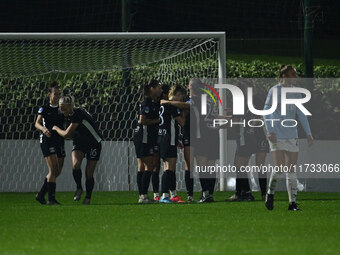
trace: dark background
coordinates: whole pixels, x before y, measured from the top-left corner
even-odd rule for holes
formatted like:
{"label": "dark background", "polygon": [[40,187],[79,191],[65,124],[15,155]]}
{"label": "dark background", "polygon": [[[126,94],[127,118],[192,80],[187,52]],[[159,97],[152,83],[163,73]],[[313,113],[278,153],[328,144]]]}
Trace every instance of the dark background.
{"label": "dark background", "polygon": [[[129,31],[227,31],[228,38],[240,39],[261,38],[301,38],[303,25],[302,0],[183,0],[130,0],[131,24]],[[121,0],[62,0],[58,1],[36,0],[25,1],[13,0],[0,2],[0,32],[78,32],[121,31]],[[314,19],[314,30],[315,38],[322,39],[339,39],[340,31],[339,12],[340,0],[313,0],[313,7],[311,11]]]}

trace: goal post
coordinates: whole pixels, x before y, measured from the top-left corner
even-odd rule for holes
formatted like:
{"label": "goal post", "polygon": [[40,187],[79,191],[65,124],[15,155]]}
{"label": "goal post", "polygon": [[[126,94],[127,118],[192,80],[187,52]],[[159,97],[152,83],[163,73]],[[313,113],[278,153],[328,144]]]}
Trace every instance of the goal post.
{"label": "goal post", "polygon": [[[65,93],[75,94],[77,105],[85,107],[96,116],[96,120],[100,122],[100,130],[103,132],[106,144],[102,147],[112,151],[111,155],[105,152],[99,166],[105,170],[96,176],[99,181],[95,189],[104,190],[135,190],[134,177],[134,152],[131,140],[135,118],[135,106],[140,99],[142,82],[153,77],[170,84],[178,83],[183,84],[193,77],[219,78],[220,83],[226,76],[226,41],[224,32],[155,32],[139,33],[130,32],[126,33],[0,33],[0,95],[1,99],[0,107],[2,131],[0,138],[1,146],[0,163],[8,170],[0,172],[1,179],[9,180],[9,184],[1,184],[0,191],[36,191],[41,179],[46,173],[41,169],[45,167],[39,148],[38,141],[33,141],[38,135],[33,123],[37,108],[47,101],[46,89],[48,81],[56,79]],[[226,164],[227,147],[226,130],[220,130],[220,164]],[[113,166],[121,167],[128,172],[127,177],[109,168]],[[68,169],[64,169],[63,173],[66,184],[60,188],[68,191],[70,183],[66,181]],[[225,190],[225,176],[221,175],[219,179],[219,190]],[[35,176],[31,184],[28,175],[19,172],[22,167]],[[179,172],[180,188],[184,187],[184,175]],[[21,151],[28,161],[15,154],[15,150]],[[25,181],[24,185],[14,183],[17,177]],[[129,90],[126,89],[125,79],[129,80]],[[219,107],[220,114],[224,114],[224,109]],[[34,150],[29,150],[27,146],[33,146]],[[225,101],[226,94],[220,93]],[[70,167],[67,161],[64,168]],[[40,168],[40,172],[36,172],[35,168]],[[116,122],[117,118],[125,120]],[[123,185],[116,185],[121,181]],[[183,162],[183,154],[180,158]]]}

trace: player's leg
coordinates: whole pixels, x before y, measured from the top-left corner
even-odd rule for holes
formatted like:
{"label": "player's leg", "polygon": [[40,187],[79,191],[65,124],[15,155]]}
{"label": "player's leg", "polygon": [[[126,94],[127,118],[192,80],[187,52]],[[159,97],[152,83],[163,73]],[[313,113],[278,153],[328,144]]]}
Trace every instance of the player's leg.
{"label": "player's leg", "polygon": [[254,200],[254,198],[251,193],[248,177],[248,174],[240,171],[241,167],[246,166],[248,165],[251,154],[249,153],[243,153],[243,155],[240,151],[242,150],[237,150],[235,154],[234,160],[234,164],[236,168],[237,173],[236,176],[236,190],[234,195],[227,199],[227,201],[231,202],[236,201],[250,201]]}
{"label": "player's leg", "polygon": [[193,202],[194,200],[193,194],[194,180],[192,177],[192,173],[190,171],[190,166],[191,162],[193,162],[191,158],[193,156],[193,152],[192,154],[191,151],[193,148],[190,146],[185,146],[184,144],[183,153],[184,151],[185,167],[185,180],[188,198],[188,202]]}
{"label": "player's leg", "polygon": [[64,141],[62,141],[62,143],[57,149],[58,167],[59,165],[58,172],[56,174],[56,178],[61,174],[64,163],[64,159],[66,155],[65,152],[64,145]]}
{"label": "player's leg", "polygon": [[47,194],[49,185],[48,184],[48,180],[50,180],[52,172],[53,171],[55,171],[55,168],[53,168],[53,164],[51,164],[49,165],[47,159],[47,158],[56,153],[56,149],[55,147],[50,145],[47,141],[42,138],[41,138],[40,142],[40,146],[44,157],[48,167],[48,173],[44,180],[43,184],[40,190],[35,197],[36,201],[37,201],[42,204],[46,204],[47,203],[45,199],[46,192]]}
{"label": "player's leg", "polygon": [[139,194],[140,197],[142,194],[142,180],[143,174],[145,170],[145,166],[144,163],[143,163],[141,158],[137,158],[137,183]]}
{"label": "player's leg", "polygon": [[[212,183],[209,178],[211,177],[210,174],[210,173],[205,172],[201,172],[200,171],[199,176],[202,192],[202,196],[198,203],[213,202],[213,199],[211,195],[210,196],[211,185]],[[196,156],[197,165],[199,166],[208,167],[208,158],[204,156]]]}
{"label": "player's leg", "polygon": [[[162,195],[160,201],[160,203],[171,203],[175,201],[172,201],[172,199],[176,193],[175,187],[176,185],[175,169],[176,165],[176,158],[163,158],[164,162],[163,164],[164,172],[162,176]],[[169,190],[171,194],[171,199],[169,195],[169,194]],[[173,183],[175,180],[175,184]]]}
{"label": "player's leg", "polygon": [[98,161],[92,160],[87,160],[85,172],[86,180],[85,184],[86,190],[86,195],[84,199],[83,204],[87,205],[90,204],[92,193],[94,186],[95,183],[93,175]]}
{"label": "player's leg", "polygon": [[48,196],[48,200],[47,204],[51,205],[55,205],[60,204],[56,201],[55,197],[56,183],[56,176],[59,171],[59,168],[57,154],[53,154],[51,155],[45,158],[45,159],[49,169],[49,172],[46,178],[47,178],[47,186]]}
{"label": "player's leg", "polygon": [[[213,197],[213,196],[216,184],[217,176],[216,178],[216,173],[214,172],[212,173],[211,173],[208,179],[209,187],[209,194],[212,199]],[[215,166],[216,164],[216,160],[208,160],[208,166]]]}
{"label": "player's leg", "polygon": [[[279,172],[273,171],[270,176],[270,180],[269,181],[265,204],[268,210],[273,210],[274,206],[274,194],[277,181],[278,178],[281,173],[282,172]],[[285,164],[285,155],[284,150],[277,150],[272,152],[275,165],[278,166],[284,166]]]}
{"label": "player's leg", "polygon": [[150,199],[148,195],[148,189],[150,184],[150,180],[152,175],[152,172],[154,168],[154,163],[153,155],[151,155],[142,158],[142,162],[143,162],[145,166],[145,170],[143,173],[141,186],[142,186],[142,193],[139,201],[142,203],[151,203],[153,200]]}
{"label": "player's leg", "polygon": [[289,205],[288,209],[290,210],[294,210],[295,211],[300,210],[296,203],[297,189],[297,176],[294,165],[295,166],[296,166],[298,157],[298,152],[293,152],[285,151],[285,165],[288,166],[291,171],[291,172],[286,173],[286,185],[289,198]]}
{"label": "player's leg", "polygon": [[158,150],[158,145],[154,146],[154,168],[152,172],[152,184],[153,188],[154,198],[155,201],[159,201],[160,200],[159,191],[159,185],[160,179],[159,181],[160,165],[160,156]]}
{"label": "player's leg", "polygon": [[101,148],[102,148],[100,143],[92,145],[88,146],[87,145],[86,156],[87,160],[85,172],[86,180],[85,184],[86,190],[86,195],[83,202],[84,205],[89,205],[91,201],[92,192],[94,187],[95,182],[94,177],[93,175],[98,161],[99,161],[101,152]]}
{"label": "player's leg", "polygon": [[82,176],[81,165],[83,160],[85,156],[84,152],[83,152],[80,150],[73,150],[72,153],[72,164],[73,170],[72,172],[74,180],[76,184],[77,189],[74,195],[74,201],[79,201],[83,192],[82,183]]}
{"label": "player's leg", "polygon": [[[267,188],[267,174],[262,172],[262,168],[261,170],[258,174],[259,179],[259,183],[261,191],[261,194],[262,200],[266,200],[265,199]],[[260,167],[261,166],[265,165],[266,157],[267,153],[265,152],[257,152],[256,155],[255,159],[256,163],[256,166]]]}

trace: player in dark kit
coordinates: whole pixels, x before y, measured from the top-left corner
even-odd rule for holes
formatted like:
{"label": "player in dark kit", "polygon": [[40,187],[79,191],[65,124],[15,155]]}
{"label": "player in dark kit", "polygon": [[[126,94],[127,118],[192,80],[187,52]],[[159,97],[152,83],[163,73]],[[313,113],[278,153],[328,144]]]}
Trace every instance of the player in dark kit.
{"label": "player in dark kit", "polygon": [[[190,118],[195,119],[195,122],[191,121],[191,123],[196,123],[195,127],[191,127],[191,131],[195,132],[190,136],[195,140],[191,141],[196,159],[197,165],[208,168],[215,165],[215,161],[219,158],[219,135],[218,128],[213,127],[213,118],[219,118],[217,106],[216,108],[213,101],[209,96],[207,99],[207,114],[201,114],[201,97],[202,91],[206,86],[198,78],[192,78],[189,83],[189,87],[191,98],[191,113],[196,113]],[[202,191],[202,196],[198,203],[214,202],[213,195],[216,182],[216,173],[199,172],[200,180]]]}
{"label": "player in dark kit", "polygon": [[72,160],[73,166],[73,176],[77,186],[77,190],[74,196],[74,201],[80,201],[83,190],[81,182],[82,175],[81,168],[81,163],[85,156],[87,157],[86,172],[86,195],[83,204],[87,205],[90,204],[92,192],[94,185],[94,180],[93,176],[97,162],[99,161],[101,152],[101,145],[102,137],[96,126],[92,116],[85,110],[81,108],[74,108],[74,99],[70,95],[63,97],[59,100],[59,106],[61,111],[68,119],[70,123],[66,130],[63,130],[57,126],[53,126],[53,130],[57,131],[59,135],[65,138],[73,138]]}
{"label": "player in dark kit", "polygon": [[138,124],[133,137],[138,164],[137,181],[139,192],[139,203],[149,203],[154,202],[148,196],[148,190],[152,173],[154,169],[154,148],[157,144],[158,127],[159,119],[159,108],[160,106],[159,101],[162,91],[161,84],[156,80],[151,80],[143,85],[143,102],[140,103],[138,115],[137,114]]}
{"label": "player in dark kit", "polygon": [[[250,158],[254,153],[256,164],[259,167],[265,164],[266,155],[269,153],[269,145],[265,134],[264,127],[253,127],[236,125],[237,133],[237,148],[235,153],[234,164],[239,172],[241,167],[248,166]],[[226,200],[230,202],[235,201],[253,201],[254,199],[250,187],[247,173],[237,172],[236,181],[236,190],[235,194]],[[245,123],[252,119],[259,119],[262,117],[252,114],[245,104],[245,113],[244,115],[234,119],[239,122],[245,121]],[[263,201],[265,199],[267,182],[266,174],[259,172],[259,182]],[[238,82],[238,87],[243,91],[244,95],[247,95],[247,87],[253,87],[252,81],[244,79]],[[254,95],[253,100],[254,107],[257,109],[263,109],[264,104],[261,99]],[[256,123],[252,123],[252,125],[256,125]]]}
{"label": "player in dark kit", "polygon": [[[162,196],[159,202],[164,203],[170,203],[174,202],[179,203],[185,202],[176,194],[176,175],[175,175],[177,156],[177,148],[179,136],[179,125],[184,126],[185,120],[184,114],[180,109],[168,104],[160,106],[159,115],[160,120],[159,127],[158,140],[160,148],[160,156],[164,162],[164,172],[162,176]],[[169,92],[169,96],[170,100],[183,101],[186,92],[184,88],[178,85],[174,85]],[[169,196],[169,189],[171,194],[171,199]]]}
{"label": "player in dark kit", "polygon": [[[155,201],[159,201],[160,200],[159,191],[159,183],[160,163],[159,146],[158,142],[154,147],[154,171],[153,169],[151,180],[152,178],[152,184],[154,196],[154,199]],[[161,100],[163,99],[167,100],[170,88],[170,86],[166,84],[162,84],[162,89]],[[144,169],[144,165],[142,164],[141,165]]]}
{"label": "player in dark kit", "polygon": [[52,127],[56,125],[60,128],[63,128],[64,122],[64,116],[60,113],[58,104],[60,96],[60,90],[57,82],[53,81],[49,85],[48,93],[49,103],[41,107],[38,112],[38,116],[35,123],[35,127],[42,132],[40,136],[40,144],[42,152],[48,166],[49,172],[44,181],[42,188],[36,196],[36,200],[42,204],[46,204],[45,195],[48,191],[48,205],[56,205],[60,204],[55,200],[56,179],[60,174],[62,170],[65,155],[64,144],[64,139],[59,136],[57,132],[52,131]]}
{"label": "player in dark kit", "polygon": [[186,97],[184,101],[180,101],[161,100],[161,105],[164,105],[169,104],[176,107],[181,109],[184,113],[185,117],[185,123],[183,127],[182,128],[182,140],[183,150],[185,162],[185,180],[188,198],[187,199],[188,202],[192,202],[194,201],[193,192],[194,180],[190,174],[190,162],[194,159],[190,159],[193,154],[194,153],[190,153],[193,149],[190,145],[190,97]]}

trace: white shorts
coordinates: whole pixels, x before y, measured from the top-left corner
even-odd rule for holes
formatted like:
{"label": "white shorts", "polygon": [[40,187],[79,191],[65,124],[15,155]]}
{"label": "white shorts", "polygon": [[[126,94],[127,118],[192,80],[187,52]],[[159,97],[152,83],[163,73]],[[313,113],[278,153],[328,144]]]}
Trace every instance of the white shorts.
{"label": "white shorts", "polygon": [[298,140],[299,139],[296,138],[292,139],[277,139],[277,142],[275,143],[271,143],[273,142],[269,141],[270,149],[271,151],[275,151],[282,150],[290,152],[297,152],[299,151]]}

